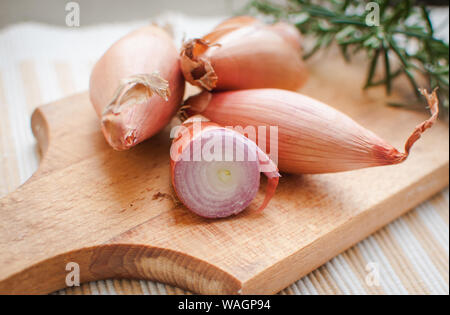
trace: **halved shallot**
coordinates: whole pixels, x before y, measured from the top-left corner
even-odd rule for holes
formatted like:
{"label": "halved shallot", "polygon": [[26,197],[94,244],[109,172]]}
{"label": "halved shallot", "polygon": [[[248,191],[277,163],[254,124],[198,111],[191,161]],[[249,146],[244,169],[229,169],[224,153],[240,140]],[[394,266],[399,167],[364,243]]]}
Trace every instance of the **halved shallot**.
{"label": "halved shallot", "polygon": [[185,206],[198,215],[208,218],[220,218],[239,213],[245,209],[255,197],[259,189],[260,177],[260,172],[264,173],[268,178],[265,198],[258,211],[264,209],[274,194],[278,184],[279,174],[275,164],[258,148],[256,144],[237,132],[223,127],[197,116],[185,121],[182,125],[177,127],[173,134],[174,138],[171,148],[171,170],[173,186],[178,197]]}
{"label": "halved shallot", "polygon": [[418,125],[406,142],[404,154],[400,152],[378,136],[363,127],[346,115],[321,102],[301,94],[283,90],[271,89],[253,89],[215,93],[203,92],[190,98],[185,102],[188,114],[200,114],[223,126],[278,126],[278,166],[281,171],[300,174],[341,172],[363,168],[401,163],[408,157],[411,147],[420,137],[422,133],[433,125],[437,118],[439,109],[437,96],[435,90],[430,94],[425,90],[419,90],[425,96],[432,115],[429,119]]}
{"label": "halved shallot", "polygon": [[185,84],[179,65],[178,54],[171,37],[163,29],[150,25],[132,32],[113,44],[95,65],[90,78],[90,99],[98,115],[101,119],[102,130],[108,143],[116,150],[125,150],[150,137],[162,129],[170,120],[176,111],[182,100]]}
{"label": "halved shallot", "polygon": [[210,33],[199,39],[190,40],[184,43],[181,53],[181,67],[186,80],[192,84],[210,90],[227,90],[257,88],[276,88],[292,90],[298,90],[305,82],[307,78],[307,72],[302,57],[301,37],[299,32],[294,26],[281,22],[271,25],[267,25],[254,18],[246,16],[239,16],[227,20],[219,25]]}

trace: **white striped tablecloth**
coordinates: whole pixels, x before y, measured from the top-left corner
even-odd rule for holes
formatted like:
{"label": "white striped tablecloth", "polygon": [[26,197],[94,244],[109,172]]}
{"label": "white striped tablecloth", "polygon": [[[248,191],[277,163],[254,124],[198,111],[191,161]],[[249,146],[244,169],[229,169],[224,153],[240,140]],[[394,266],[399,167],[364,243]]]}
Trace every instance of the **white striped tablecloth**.
{"label": "white striped tablecloth", "polygon": [[[92,27],[60,28],[31,23],[15,25],[0,31],[0,197],[12,191],[28,179],[37,168],[40,157],[30,126],[30,115],[36,106],[87,89],[90,71],[94,63],[115,40],[131,30],[148,22],[142,21],[134,23],[104,25]],[[371,236],[280,292],[280,294],[449,294],[449,193],[448,188]],[[190,294],[185,291],[165,284],[141,280],[106,280],[83,284],[79,287],[64,289],[54,294]],[[171,25],[178,45],[183,38],[202,34],[220,21],[220,17],[208,18],[196,18],[170,13],[156,19],[159,23]],[[375,265],[378,271],[380,283],[371,283],[369,278]]]}

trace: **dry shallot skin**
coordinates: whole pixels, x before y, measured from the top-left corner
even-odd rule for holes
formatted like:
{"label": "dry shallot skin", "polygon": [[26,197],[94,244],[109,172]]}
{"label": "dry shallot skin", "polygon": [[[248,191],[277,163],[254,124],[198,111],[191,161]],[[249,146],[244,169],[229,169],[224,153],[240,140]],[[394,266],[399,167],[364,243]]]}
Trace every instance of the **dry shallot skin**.
{"label": "dry shallot skin", "polygon": [[185,84],[180,68],[177,50],[170,35],[157,26],[149,25],[130,33],[112,45],[94,66],[90,80],[90,99],[98,115],[101,119],[102,130],[108,143],[116,150],[126,150],[150,137],[162,129],[170,120],[175,113],[182,100]]}
{"label": "dry shallot skin", "polygon": [[432,116],[427,120],[417,126],[405,143],[405,152],[402,153],[372,132],[363,127],[346,115],[327,105],[309,97],[289,91],[273,89],[253,89],[215,93],[203,92],[190,98],[185,102],[189,115],[200,114],[217,123],[224,126],[278,126],[278,166],[281,171],[296,174],[310,174],[339,172],[377,166],[397,164],[402,162],[408,157],[411,147],[424,131],[432,126],[438,117],[438,100],[435,91],[430,94],[424,90],[420,92],[426,97]]}
{"label": "dry shallot skin", "polygon": [[[223,218],[240,213],[251,203],[259,190],[260,172],[264,173],[268,178],[264,200],[257,211],[262,211],[274,195],[278,184],[280,175],[276,166],[255,144],[235,131],[227,129],[209,121],[200,115],[195,115],[182,124],[183,129],[176,131],[170,151],[171,158],[170,162],[172,183],[179,200],[190,210],[200,216],[207,218]],[[195,160],[194,156],[198,150],[203,151],[208,142],[226,138],[231,139],[234,145],[240,144],[244,146],[246,152],[252,148],[256,149],[257,158],[253,160],[249,159],[241,160],[207,160],[203,159]],[[197,151],[194,142],[200,143]],[[193,124],[201,120],[201,126]],[[261,162],[265,164],[266,168],[262,168]],[[225,146],[221,152],[225,152]]]}
{"label": "dry shallot skin", "polygon": [[219,25],[210,33],[199,39],[190,40],[184,43],[180,54],[181,66],[184,76],[189,83],[210,90],[226,90],[264,88],[277,88],[295,91],[302,87],[307,79],[308,73],[302,58],[302,39],[298,30],[292,25],[281,22],[271,25],[267,25],[254,18],[245,16],[239,16],[225,21]]}

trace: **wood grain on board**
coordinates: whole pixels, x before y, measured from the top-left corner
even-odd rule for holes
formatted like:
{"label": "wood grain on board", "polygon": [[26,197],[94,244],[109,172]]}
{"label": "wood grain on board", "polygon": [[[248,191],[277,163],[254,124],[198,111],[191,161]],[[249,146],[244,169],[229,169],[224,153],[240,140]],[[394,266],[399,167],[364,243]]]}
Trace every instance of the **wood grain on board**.
{"label": "wood grain on board", "polygon": [[[237,216],[220,220],[203,219],[190,212],[176,201],[170,182],[169,163],[169,134],[167,130],[127,152],[117,152],[108,147],[99,129],[99,123],[85,92],[38,108],[31,117],[33,131],[40,145],[43,156],[39,170],[19,189],[0,200],[0,293],[47,293],[65,287],[66,265],[69,261],[79,263],[82,282],[110,278],[137,278],[158,280],[199,293],[259,294],[276,293],[448,185],[449,147],[448,126],[441,122],[425,133],[413,148],[409,159],[403,164],[336,174],[312,175],[283,175],[276,196],[262,213],[254,213],[252,207]],[[343,64],[340,59],[331,56],[311,64],[310,80],[302,92],[338,108],[400,149],[415,125],[427,117],[426,113],[385,106],[387,97],[381,88],[363,92],[360,87],[365,77],[364,67]],[[403,82],[399,82],[391,99],[404,100],[409,87]],[[263,197],[265,181],[254,204],[258,205]]]}

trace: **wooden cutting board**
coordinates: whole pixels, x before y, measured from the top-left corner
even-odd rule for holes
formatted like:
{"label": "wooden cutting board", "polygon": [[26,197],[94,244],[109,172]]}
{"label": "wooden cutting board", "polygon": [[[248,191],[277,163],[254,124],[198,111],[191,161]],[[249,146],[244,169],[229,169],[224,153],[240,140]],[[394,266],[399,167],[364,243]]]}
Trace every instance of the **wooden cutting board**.
{"label": "wooden cutting board", "polygon": [[[203,219],[191,213],[176,201],[170,182],[169,167],[169,136],[167,130],[127,152],[115,152],[107,146],[99,129],[99,123],[89,102],[86,92],[38,108],[33,115],[31,124],[43,154],[40,168],[23,186],[0,201],[0,293],[47,293],[65,287],[67,262],[79,263],[81,282],[118,277],[151,279],[167,283],[199,293],[258,294],[276,293],[448,185],[449,155],[448,125],[439,123],[426,133],[414,147],[410,157],[404,164],[336,174],[295,176],[283,174],[276,196],[262,213],[254,213],[252,207],[237,216],[220,220]],[[339,58],[330,55],[310,64],[311,77],[303,92],[340,109],[399,148],[416,125],[427,117],[427,113],[387,107],[383,88],[363,92],[360,87],[365,77],[365,68],[357,65],[346,65]],[[399,81],[392,99],[405,100],[410,87]],[[262,201],[264,182],[255,204]]]}

